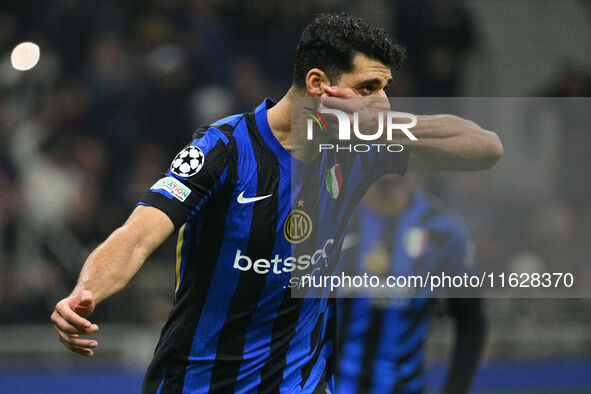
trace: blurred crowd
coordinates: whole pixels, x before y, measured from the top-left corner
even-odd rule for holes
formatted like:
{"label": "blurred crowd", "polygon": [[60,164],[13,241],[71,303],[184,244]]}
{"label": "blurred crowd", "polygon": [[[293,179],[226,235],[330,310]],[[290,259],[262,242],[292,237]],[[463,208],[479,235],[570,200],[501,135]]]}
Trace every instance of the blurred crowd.
{"label": "blurred crowd", "polygon": [[[225,0],[134,0],[108,1],[56,0],[3,3],[0,20],[0,323],[48,321],[49,308],[73,286],[85,255],[125,219],[143,193],[168,166],[170,159],[190,138],[192,130],[223,115],[251,110],[266,96],[277,98],[289,88],[296,45],[300,32],[315,12],[341,10],[366,17],[387,28],[408,50],[408,64],[397,74],[390,96],[460,96],[465,60],[479,46],[479,32],[464,2],[457,0],[346,1],[328,0],[301,0],[296,3],[266,0],[239,1]],[[132,283],[136,291],[125,291],[98,311],[102,318],[135,321],[161,321],[172,297],[174,239],[156,253],[150,268],[155,273]],[[589,96],[591,85],[589,75],[575,65],[568,64],[553,84],[542,92],[522,92],[556,96]],[[577,230],[574,207],[581,207],[580,190],[567,190],[572,183],[568,184],[549,220],[562,226],[553,230],[564,235]],[[41,47],[40,63],[31,71],[19,72],[9,66],[11,49],[21,41],[33,41]],[[508,242],[498,228],[476,231],[476,238],[487,238],[493,247],[501,247]],[[542,229],[534,218],[528,218],[532,231]]]}

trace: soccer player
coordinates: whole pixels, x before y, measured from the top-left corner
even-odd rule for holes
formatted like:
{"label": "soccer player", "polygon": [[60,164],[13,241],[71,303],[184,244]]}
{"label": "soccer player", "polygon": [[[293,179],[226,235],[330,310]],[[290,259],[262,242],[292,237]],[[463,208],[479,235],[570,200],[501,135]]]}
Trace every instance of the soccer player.
{"label": "soccer player", "polygon": [[[342,258],[347,271],[381,276],[390,275],[425,275],[428,271],[432,273],[460,274],[474,272],[473,253],[466,227],[460,218],[436,200],[427,196],[398,177],[388,175],[377,181],[368,191],[354,219],[343,247]],[[339,334],[340,349],[336,381],[338,394],[383,393],[421,393],[425,388],[425,379],[423,374],[424,348],[430,317],[436,310],[436,298],[417,298],[409,287],[390,299],[378,294],[376,298],[343,298],[340,303]],[[444,393],[467,393],[479,361],[485,339],[486,323],[481,298],[447,298],[448,309],[455,322],[455,345]]]}
{"label": "soccer player", "polygon": [[[178,231],[175,302],[161,335],[143,384],[144,393],[217,392],[306,393],[334,391],[334,335],[336,328],[334,302],[324,298],[292,298],[288,282],[294,270],[304,270],[319,259],[326,260],[339,249],[350,215],[368,186],[384,173],[404,174],[407,169],[477,170],[492,167],[502,154],[502,145],[496,135],[467,120],[452,116],[421,117],[413,130],[417,138],[402,153],[366,154],[362,160],[333,152],[306,157],[293,150],[290,142],[292,102],[296,97],[385,97],[384,89],[392,79],[391,69],[396,69],[403,60],[403,49],[393,44],[384,31],[344,14],[322,14],[306,27],[297,46],[293,85],[278,103],[266,98],[253,112],[226,117],[194,133],[189,144],[175,157],[168,172],[149,189],[126,222],[90,254],[82,269],[77,285],[69,296],[58,303],[52,315],[60,340],[72,351],[91,357],[98,343],[82,336],[97,332],[98,326],[87,319],[97,304],[125,286],[150,254],[170,235]],[[322,175],[340,163],[345,186],[336,200],[321,186],[317,195],[305,200],[291,194],[301,188],[291,182],[293,165]],[[311,210],[319,215],[330,214],[340,231],[331,238],[321,238],[313,223],[323,222]],[[291,256],[291,245],[302,245],[309,253]]]}

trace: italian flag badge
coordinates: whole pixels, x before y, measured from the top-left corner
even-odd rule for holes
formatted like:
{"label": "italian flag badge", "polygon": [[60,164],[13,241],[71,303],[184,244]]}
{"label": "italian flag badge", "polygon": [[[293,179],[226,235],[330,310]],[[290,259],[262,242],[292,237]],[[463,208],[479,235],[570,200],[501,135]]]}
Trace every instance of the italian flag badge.
{"label": "italian flag badge", "polygon": [[329,194],[331,198],[336,199],[338,198],[340,190],[343,184],[343,180],[342,171],[340,164],[336,164],[331,168],[327,170],[326,177],[326,186]]}
{"label": "italian flag badge", "polygon": [[426,248],[428,240],[428,235],[426,231],[420,228],[412,227],[407,230],[404,236],[404,246],[408,256],[412,258],[416,258],[423,254]]}

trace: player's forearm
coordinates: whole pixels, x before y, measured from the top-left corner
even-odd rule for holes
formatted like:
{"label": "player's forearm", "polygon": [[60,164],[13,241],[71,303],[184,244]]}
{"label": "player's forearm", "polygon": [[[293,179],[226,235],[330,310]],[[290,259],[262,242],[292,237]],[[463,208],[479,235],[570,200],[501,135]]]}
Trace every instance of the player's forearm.
{"label": "player's forearm", "polygon": [[139,269],[151,252],[142,247],[133,229],[128,226],[123,226],[115,231],[99,246],[90,254],[82,269],[74,292],[81,290],[87,290],[92,291],[96,304],[119,291],[126,285]]}
{"label": "player's forearm", "polygon": [[409,163],[409,170],[441,170],[470,171],[487,169],[491,167],[499,160],[503,153],[503,147],[497,135],[493,132],[482,129],[474,122],[452,115],[433,115],[431,116],[419,116],[417,124],[411,131],[417,137],[418,141],[410,141],[406,139],[400,142],[411,152],[411,159]]}
{"label": "player's forearm", "polygon": [[82,269],[75,291],[88,290],[92,292],[96,304],[123,288],[135,274],[152,252],[168,238],[174,232],[174,224],[166,214],[151,206],[138,205],[134,210],[124,225],[112,233],[107,240],[94,250],[88,258]]}

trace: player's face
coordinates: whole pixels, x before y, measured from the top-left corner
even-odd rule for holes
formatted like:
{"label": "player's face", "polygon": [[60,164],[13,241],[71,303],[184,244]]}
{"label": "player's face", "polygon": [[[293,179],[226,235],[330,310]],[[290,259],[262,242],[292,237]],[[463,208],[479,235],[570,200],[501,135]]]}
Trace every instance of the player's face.
{"label": "player's face", "polygon": [[388,87],[392,80],[392,75],[389,67],[378,61],[359,53],[354,56],[353,63],[354,68],[352,72],[342,74],[337,84],[339,87],[351,89],[361,96],[378,97],[386,97],[384,89]]}

